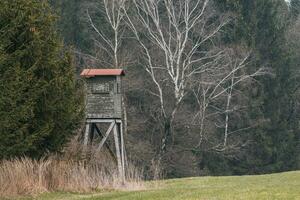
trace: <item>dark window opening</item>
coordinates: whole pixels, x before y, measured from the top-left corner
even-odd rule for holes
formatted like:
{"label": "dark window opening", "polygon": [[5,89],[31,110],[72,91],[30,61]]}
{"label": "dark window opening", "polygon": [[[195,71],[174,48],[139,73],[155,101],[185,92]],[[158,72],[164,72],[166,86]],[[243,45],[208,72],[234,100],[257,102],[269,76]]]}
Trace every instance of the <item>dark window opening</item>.
{"label": "dark window opening", "polygon": [[96,93],[105,93],[103,94],[108,93],[110,92],[110,88],[108,83],[101,84],[97,83],[99,84],[94,84],[93,87],[93,91],[91,92]]}

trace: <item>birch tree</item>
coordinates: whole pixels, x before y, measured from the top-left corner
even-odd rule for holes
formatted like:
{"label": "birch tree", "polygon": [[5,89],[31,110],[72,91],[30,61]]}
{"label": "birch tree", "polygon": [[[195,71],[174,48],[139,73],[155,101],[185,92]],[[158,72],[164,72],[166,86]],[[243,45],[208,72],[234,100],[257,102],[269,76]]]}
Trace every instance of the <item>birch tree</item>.
{"label": "birch tree", "polygon": [[126,0],[102,0],[101,7],[98,8],[104,16],[108,25],[109,29],[109,33],[105,33],[102,27],[100,29],[90,13],[90,10],[87,10],[87,15],[89,23],[95,33],[97,37],[94,38],[95,45],[100,51],[104,53],[104,55],[97,59],[107,67],[116,68],[122,68],[126,64],[128,60],[126,55],[122,54],[122,44],[124,41],[124,35],[126,31],[126,27],[124,21],[124,10],[126,10]]}
{"label": "birch tree", "polygon": [[[126,12],[128,24],[134,34],[136,39],[144,53],[146,63],[144,66],[156,87],[156,91],[150,92],[159,99],[164,126],[164,132],[161,142],[160,151],[164,152],[169,141],[172,136],[172,130],[173,122],[179,107],[187,93],[187,89],[190,82],[196,74],[200,74],[208,70],[213,70],[214,64],[223,57],[223,50],[208,49],[204,48],[220,31],[230,20],[224,16],[218,16],[212,23],[211,19],[216,16],[210,5],[210,0],[198,0],[194,1],[186,0],[181,1],[171,0],[140,0],[142,1],[133,0],[134,10],[136,14],[133,18]],[[172,102],[166,102],[166,96],[172,95]],[[158,55],[161,55],[162,59],[158,61]]]}
{"label": "birch tree", "polygon": [[[242,89],[249,87],[256,82],[256,77],[264,75],[271,74],[270,69],[262,67],[256,70],[252,70],[252,72],[248,69],[251,65],[250,58],[251,53],[248,51],[239,49],[241,56],[228,49],[223,61],[218,64],[220,65],[213,73],[207,72],[201,77],[200,77],[192,90],[198,106],[198,109],[193,118],[192,123],[194,125],[198,125],[199,129],[199,139],[195,149],[200,149],[203,143],[209,144],[207,148],[210,150],[221,152],[237,149],[246,144],[239,141],[232,143],[228,139],[234,137],[234,134],[253,128],[254,124],[234,130],[230,127],[232,116],[247,108],[247,105],[243,105],[238,96],[242,96]],[[224,135],[219,139],[207,141],[212,138],[207,135],[214,135],[206,129],[207,123],[208,120],[213,121],[215,127],[214,131],[221,129]],[[219,104],[222,106],[217,106],[214,104]]]}

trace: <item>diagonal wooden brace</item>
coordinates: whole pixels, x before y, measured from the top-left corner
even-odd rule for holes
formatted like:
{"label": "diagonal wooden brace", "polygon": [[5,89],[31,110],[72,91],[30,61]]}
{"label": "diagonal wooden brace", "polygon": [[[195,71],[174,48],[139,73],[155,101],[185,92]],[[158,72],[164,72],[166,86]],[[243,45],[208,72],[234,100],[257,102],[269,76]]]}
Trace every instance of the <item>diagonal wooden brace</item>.
{"label": "diagonal wooden brace", "polygon": [[104,136],[99,145],[97,149],[97,151],[100,151],[107,139],[110,133],[114,127],[116,123],[115,122],[114,120],[110,125]]}

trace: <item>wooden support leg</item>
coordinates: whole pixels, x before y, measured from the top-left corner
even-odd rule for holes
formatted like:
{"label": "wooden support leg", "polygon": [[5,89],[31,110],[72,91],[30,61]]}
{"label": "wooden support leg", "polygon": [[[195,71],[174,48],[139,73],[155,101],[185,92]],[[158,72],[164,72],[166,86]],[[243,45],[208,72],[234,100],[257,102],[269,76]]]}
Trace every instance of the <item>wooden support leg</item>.
{"label": "wooden support leg", "polygon": [[83,144],[85,145],[83,146],[87,146],[88,144],[89,139],[90,127],[90,123],[86,123],[85,131]]}
{"label": "wooden support leg", "polygon": [[124,179],[124,173],[123,175],[122,165],[121,154],[120,149],[119,136],[117,128],[117,126],[114,126],[114,137],[116,152],[117,159],[118,171],[121,178]]}
{"label": "wooden support leg", "polygon": [[123,179],[123,183],[125,180],[125,175],[126,177],[125,172],[125,150],[124,141],[123,126],[122,121],[119,125],[120,138],[121,142],[121,159],[122,163]]}

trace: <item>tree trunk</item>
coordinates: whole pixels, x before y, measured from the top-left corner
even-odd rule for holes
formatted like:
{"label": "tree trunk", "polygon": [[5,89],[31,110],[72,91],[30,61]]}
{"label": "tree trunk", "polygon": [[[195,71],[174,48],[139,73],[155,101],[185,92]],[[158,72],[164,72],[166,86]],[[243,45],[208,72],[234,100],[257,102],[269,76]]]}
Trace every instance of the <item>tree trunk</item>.
{"label": "tree trunk", "polygon": [[159,157],[163,157],[163,156],[166,152],[169,145],[171,144],[172,140],[172,129],[171,122],[172,122],[171,118],[166,118],[164,121],[164,126],[163,135],[161,140],[161,144],[160,148]]}

